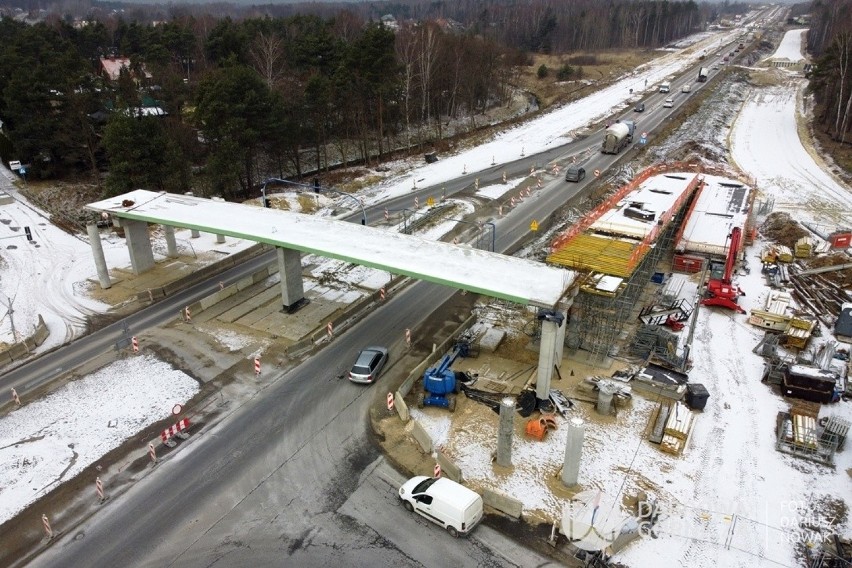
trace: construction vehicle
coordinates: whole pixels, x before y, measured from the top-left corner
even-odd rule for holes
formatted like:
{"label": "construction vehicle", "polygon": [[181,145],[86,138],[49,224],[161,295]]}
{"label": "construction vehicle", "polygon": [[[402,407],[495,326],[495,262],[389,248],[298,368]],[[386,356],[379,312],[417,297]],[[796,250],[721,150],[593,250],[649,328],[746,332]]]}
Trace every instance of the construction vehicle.
{"label": "construction vehicle", "polygon": [[456,343],[452,352],[445,355],[437,366],[427,369],[423,377],[423,392],[418,395],[418,407],[431,406],[437,406],[449,409],[453,413],[456,405],[456,396],[460,391],[462,379],[466,377],[465,373],[454,371],[450,368],[457,358],[469,356],[470,344],[464,340]]}
{"label": "construction vehicle", "polygon": [[602,153],[613,154],[617,154],[629,144],[631,131],[629,126],[621,122],[617,122],[606,129],[601,149]]}
{"label": "construction vehicle", "polygon": [[699,82],[706,82],[709,74],[708,68],[702,66],[699,70],[697,80]]}
{"label": "construction vehicle", "polygon": [[738,227],[734,227],[730,235],[729,249],[721,278],[711,278],[707,284],[706,297],[701,301],[701,305],[712,306],[721,306],[741,313],[745,313],[744,309],[737,304],[738,297],[746,295],[740,288],[732,283],[732,277],[742,237],[742,230]]}

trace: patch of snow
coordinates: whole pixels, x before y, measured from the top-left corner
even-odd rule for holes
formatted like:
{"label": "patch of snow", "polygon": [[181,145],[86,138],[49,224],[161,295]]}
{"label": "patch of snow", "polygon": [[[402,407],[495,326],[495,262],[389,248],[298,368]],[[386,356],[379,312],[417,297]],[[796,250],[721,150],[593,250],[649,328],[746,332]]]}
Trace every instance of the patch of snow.
{"label": "patch of snow", "polygon": [[0,525],[63,482],[71,479],[101,457],[153,423],[169,417],[175,404],[183,404],[201,390],[198,383],[186,374],[149,355],[141,355],[117,361],[81,379],[73,381],[43,398],[27,404],[0,418],[0,491]]}

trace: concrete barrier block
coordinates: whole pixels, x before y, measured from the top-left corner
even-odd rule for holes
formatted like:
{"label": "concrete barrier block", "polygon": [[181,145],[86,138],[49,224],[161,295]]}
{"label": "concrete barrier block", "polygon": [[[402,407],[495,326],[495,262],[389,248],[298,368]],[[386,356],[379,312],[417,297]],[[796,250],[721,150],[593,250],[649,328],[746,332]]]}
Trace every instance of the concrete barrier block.
{"label": "concrete barrier block", "polygon": [[7,352],[13,360],[18,360],[23,358],[29,355],[30,351],[28,347],[25,342],[19,342],[14,344],[7,349]]}
{"label": "concrete barrier block", "polygon": [[38,315],[38,323],[35,331],[33,335],[33,340],[37,346],[42,344],[49,336],[49,329],[46,325],[41,315]]}
{"label": "concrete barrier block", "polygon": [[394,395],[394,407],[402,421],[402,422],[407,423],[410,419],[410,415],[407,404],[405,403],[403,395],[401,395],[400,391],[396,391]]}
{"label": "concrete barrier block", "polygon": [[442,475],[447,477],[454,481],[461,483],[463,482],[463,477],[461,469],[448,457],[442,451],[437,451],[436,454],[437,458],[437,462],[440,466],[442,470]]}
{"label": "concrete barrier block", "polygon": [[489,489],[485,489],[482,495],[484,504],[508,515],[514,518],[520,518],[522,513],[523,506],[522,502],[499,492]]}
{"label": "concrete barrier block", "polygon": [[431,454],[433,446],[431,438],[422,426],[415,420],[411,420],[406,424],[406,429],[411,436],[418,442],[424,453]]}

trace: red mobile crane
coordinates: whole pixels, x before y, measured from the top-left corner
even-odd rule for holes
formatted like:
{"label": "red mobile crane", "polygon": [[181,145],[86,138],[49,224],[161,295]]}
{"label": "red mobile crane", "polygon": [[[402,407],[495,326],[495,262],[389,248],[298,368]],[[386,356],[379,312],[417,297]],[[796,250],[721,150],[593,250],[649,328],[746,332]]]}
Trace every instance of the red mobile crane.
{"label": "red mobile crane", "polygon": [[730,243],[722,279],[710,279],[707,286],[707,296],[701,301],[701,305],[714,306],[721,306],[741,313],[745,313],[744,309],[737,304],[738,297],[746,295],[740,288],[732,283],[732,276],[742,237],[742,230],[738,227],[734,227],[730,235]]}

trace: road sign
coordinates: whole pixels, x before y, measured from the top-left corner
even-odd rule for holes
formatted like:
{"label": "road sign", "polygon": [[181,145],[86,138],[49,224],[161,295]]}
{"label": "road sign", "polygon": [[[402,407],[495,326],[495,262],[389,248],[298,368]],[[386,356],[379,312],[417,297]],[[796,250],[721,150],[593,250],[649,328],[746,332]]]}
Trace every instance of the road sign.
{"label": "road sign", "polygon": [[599,177],[601,172],[600,171],[599,169],[595,169],[594,171],[594,175],[597,177]]}
{"label": "road sign", "polygon": [[539,225],[536,220],[533,220],[530,225],[530,230],[532,231],[536,231],[539,229]]}
{"label": "road sign", "polygon": [[647,138],[648,134],[647,132],[642,132],[641,134],[641,138]]}
{"label": "road sign", "polygon": [[430,196],[427,200],[427,205],[431,207],[435,205],[435,200],[434,198]]}
{"label": "road sign", "polygon": [[182,411],[182,405],[180,404],[175,404],[172,410],[173,415],[179,415]]}
{"label": "road sign", "polygon": [[639,141],[641,145],[642,144],[643,145],[647,143],[647,138],[645,137],[641,137]]}

